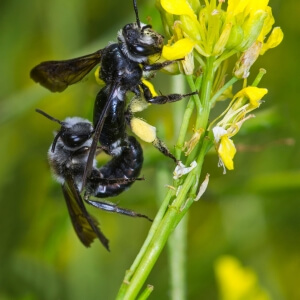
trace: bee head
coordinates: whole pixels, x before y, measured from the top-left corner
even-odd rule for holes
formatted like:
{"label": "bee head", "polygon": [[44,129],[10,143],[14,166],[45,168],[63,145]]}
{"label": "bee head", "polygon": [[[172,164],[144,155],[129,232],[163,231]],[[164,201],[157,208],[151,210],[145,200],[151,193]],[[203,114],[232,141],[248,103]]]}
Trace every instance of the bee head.
{"label": "bee head", "polygon": [[56,142],[59,137],[60,137],[65,147],[75,150],[79,147],[86,146],[91,146],[85,143],[90,140],[94,132],[94,129],[89,121],[78,117],[73,117],[71,118],[66,118],[61,124],[62,126],[59,132],[58,132],[52,145],[52,152],[54,151]]}
{"label": "bee head", "polygon": [[61,128],[56,135],[52,144],[51,152],[55,152],[55,147],[59,138],[61,138],[64,146],[75,151],[77,147],[78,148],[84,146],[82,145],[89,146],[86,144],[91,144],[91,136],[93,135],[94,131],[92,124],[88,120],[78,117],[68,117],[63,122],[51,116],[40,109],[36,109],[36,111],[52,121],[56,122],[61,125]]}
{"label": "bee head", "polygon": [[151,25],[147,25],[142,23],[132,23],[125,25],[119,34],[119,40],[123,44],[125,49],[126,49],[125,53],[133,60],[138,61],[138,62],[147,60],[148,57],[152,55],[161,53],[163,46],[163,36],[156,32],[151,28]]}

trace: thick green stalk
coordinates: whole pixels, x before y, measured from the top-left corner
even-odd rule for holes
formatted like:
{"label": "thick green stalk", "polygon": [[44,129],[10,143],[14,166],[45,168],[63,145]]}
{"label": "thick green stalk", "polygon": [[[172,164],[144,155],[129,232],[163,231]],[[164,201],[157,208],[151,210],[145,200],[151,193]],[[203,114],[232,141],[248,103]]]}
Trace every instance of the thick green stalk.
{"label": "thick green stalk", "polygon": [[140,262],[140,263],[128,284],[126,291],[125,292],[123,288],[119,293],[117,299],[127,300],[131,300],[135,299],[143,285],[153,267],[165,245],[170,235],[173,231],[178,223],[182,219],[183,215],[180,210],[181,204],[184,203],[185,197],[192,184],[194,181],[194,176],[192,179],[190,176],[189,180],[186,180],[179,194],[173,203],[169,207],[164,217],[161,221],[150,243],[145,252],[143,257]]}
{"label": "thick green stalk", "polygon": [[[187,175],[176,197],[171,204],[169,202],[174,195],[174,191],[169,191],[162,205],[164,208],[159,210],[160,217],[156,218],[144,245],[135,262],[134,265],[126,275],[118,295],[116,299],[128,300],[132,300],[136,298],[158,258],[166,243],[169,237],[183,217],[187,211],[188,207],[192,204],[192,201],[187,201],[191,188],[194,188],[197,179],[200,175],[204,157],[210,144],[208,140],[204,139],[201,146],[203,146],[199,152],[197,160],[198,166]],[[214,58],[208,58],[206,68],[203,79],[201,93],[201,98],[202,107],[198,107],[200,111],[197,112],[198,128],[206,128],[207,126],[209,114],[211,90],[213,82],[213,66]],[[165,211],[165,216],[161,216]]]}
{"label": "thick green stalk", "polygon": [[188,215],[186,215],[181,221],[176,228],[173,233],[170,237],[168,241],[168,249],[169,267],[170,289],[170,299],[175,300],[182,300],[186,299],[186,293],[187,289],[186,282],[186,257],[187,239],[187,235]]}

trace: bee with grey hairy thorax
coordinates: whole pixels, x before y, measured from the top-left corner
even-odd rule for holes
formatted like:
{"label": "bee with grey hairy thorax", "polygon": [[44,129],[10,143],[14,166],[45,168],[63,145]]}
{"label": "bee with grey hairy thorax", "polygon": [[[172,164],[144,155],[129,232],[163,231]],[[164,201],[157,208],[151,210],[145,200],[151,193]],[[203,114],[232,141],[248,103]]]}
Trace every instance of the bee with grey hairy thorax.
{"label": "bee with grey hairy thorax", "polygon": [[[72,223],[75,231],[81,242],[88,248],[94,239],[98,238],[105,248],[109,250],[108,240],[99,228],[97,220],[89,214],[85,207],[84,202],[106,211],[113,212],[133,217],[140,217],[145,218],[151,221],[147,216],[128,209],[122,208],[111,202],[96,200],[90,197],[103,198],[115,196],[127,189],[134,181],[143,179],[138,177],[142,165],[143,159],[142,149],[137,141],[132,137],[128,136],[123,143],[127,143],[126,151],[115,157],[102,167],[98,168],[94,157],[91,174],[86,180],[86,185],[82,187],[82,180],[90,149],[94,132],[92,124],[87,120],[82,118],[76,117],[67,118],[63,121],[58,120],[38,109],[36,111],[51,120],[56,122],[61,125],[60,130],[55,134],[55,138],[48,151],[48,158],[52,173],[57,181],[62,185],[62,189]],[[80,192],[83,188],[83,198]]]}

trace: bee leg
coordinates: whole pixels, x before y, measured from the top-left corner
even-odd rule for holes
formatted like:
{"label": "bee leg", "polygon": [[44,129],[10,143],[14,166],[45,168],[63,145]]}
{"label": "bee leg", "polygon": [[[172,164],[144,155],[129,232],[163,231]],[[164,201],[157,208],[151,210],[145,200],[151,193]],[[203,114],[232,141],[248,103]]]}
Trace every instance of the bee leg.
{"label": "bee leg", "polygon": [[153,146],[157,149],[164,155],[171,158],[176,164],[179,162],[175,157],[169,150],[163,141],[156,137],[156,138],[152,143]]}
{"label": "bee leg", "polygon": [[184,58],[176,60],[169,60],[159,63],[155,63],[150,65],[146,64],[143,65],[143,71],[148,72],[155,71],[159,70],[163,68],[179,61],[184,60]]}
{"label": "bee leg", "polygon": [[162,104],[174,102],[178,101],[186,97],[194,95],[198,93],[197,91],[185,94],[171,94],[167,95],[153,96],[149,88],[143,82],[139,82],[141,83],[139,84],[143,91],[145,99],[148,103],[155,104]]}
{"label": "bee leg", "polygon": [[147,216],[128,209],[122,208],[113,203],[109,202],[99,201],[94,200],[90,200],[88,195],[85,195],[84,200],[89,204],[97,208],[101,209],[105,211],[112,212],[116,213],[121,214],[132,217],[141,217],[146,219],[152,222],[152,219],[151,219]]}

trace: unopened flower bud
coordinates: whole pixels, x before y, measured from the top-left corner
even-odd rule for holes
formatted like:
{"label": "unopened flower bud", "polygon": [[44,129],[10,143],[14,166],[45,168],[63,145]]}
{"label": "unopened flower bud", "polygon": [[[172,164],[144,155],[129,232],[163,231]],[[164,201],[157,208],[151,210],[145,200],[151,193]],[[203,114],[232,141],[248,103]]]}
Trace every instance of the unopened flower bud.
{"label": "unopened flower bud", "polygon": [[226,49],[230,50],[236,47],[242,43],[244,36],[244,32],[241,26],[237,24],[237,25],[232,26],[228,40],[226,45]]}
{"label": "unopened flower bud", "polygon": [[225,27],[220,36],[214,47],[212,55],[216,55],[217,56],[221,54],[224,50],[229,38],[232,26],[232,24],[231,23],[227,23]]}
{"label": "unopened flower bud", "polygon": [[247,49],[256,41],[260,34],[264,24],[264,21],[268,15],[268,13],[263,10],[258,10],[253,13],[250,13],[249,19],[245,22],[243,26],[244,36],[244,40],[241,46],[240,50],[242,51]]}
{"label": "unopened flower bud", "polygon": [[188,37],[195,41],[200,41],[201,39],[201,37],[199,29],[199,23],[193,18],[187,15],[181,15],[180,18],[180,20],[182,24],[182,29]]}

